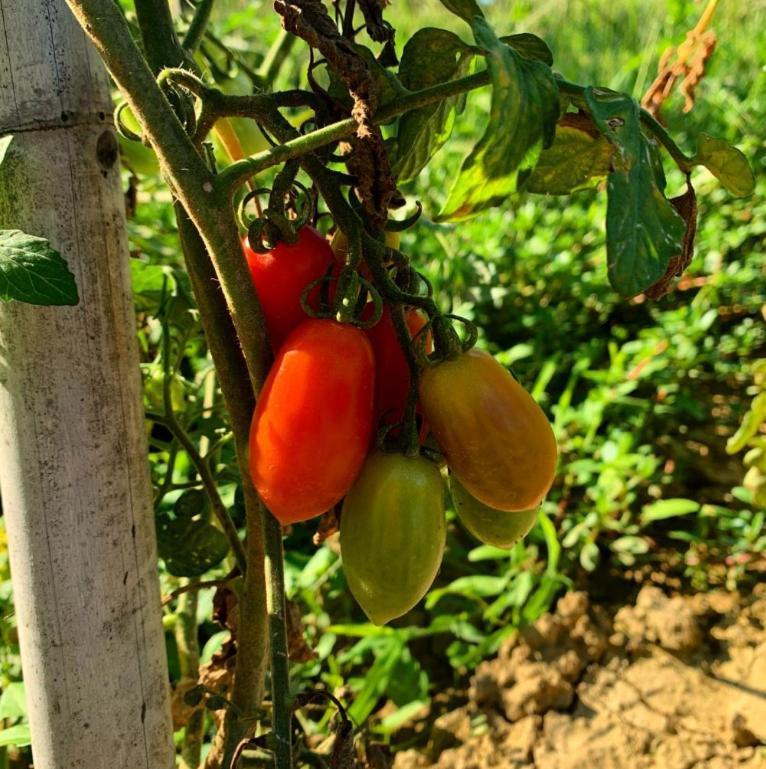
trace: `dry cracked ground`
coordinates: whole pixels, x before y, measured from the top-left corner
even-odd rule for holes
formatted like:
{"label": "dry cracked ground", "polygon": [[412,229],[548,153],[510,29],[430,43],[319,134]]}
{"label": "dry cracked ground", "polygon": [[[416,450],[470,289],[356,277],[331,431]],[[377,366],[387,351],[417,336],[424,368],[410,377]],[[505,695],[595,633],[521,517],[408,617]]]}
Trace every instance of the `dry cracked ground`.
{"label": "dry cracked ground", "polygon": [[612,616],[601,606],[591,606],[585,593],[570,593],[560,600],[555,613],[546,615],[501,650],[497,658],[481,664],[471,682],[468,705],[440,716],[434,723],[426,753],[409,750],[396,755],[393,769],[730,769],[766,769],[766,585],[760,585],[750,597],[721,592],[668,598],[657,586],[643,587],[633,606],[623,606]]}

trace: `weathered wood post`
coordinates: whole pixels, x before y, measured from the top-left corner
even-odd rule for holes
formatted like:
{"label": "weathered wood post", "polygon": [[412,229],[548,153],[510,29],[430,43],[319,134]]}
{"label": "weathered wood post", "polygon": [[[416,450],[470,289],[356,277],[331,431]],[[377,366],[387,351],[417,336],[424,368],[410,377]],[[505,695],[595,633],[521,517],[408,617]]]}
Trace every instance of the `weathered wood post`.
{"label": "weathered wood post", "polygon": [[0,0],[0,205],[0,229],[16,229],[46,238],[64,256],[76,278],[81,303],[75,307],[46,307],[0,302],[0,489],[9,538],[12,573],[36,769],[169,769],[174,763],[165,651],[160,611],[150,485],[148,477],[123,204],[119,179],[118,149],[112,125],[109,85],[104,66],[62,0]]}

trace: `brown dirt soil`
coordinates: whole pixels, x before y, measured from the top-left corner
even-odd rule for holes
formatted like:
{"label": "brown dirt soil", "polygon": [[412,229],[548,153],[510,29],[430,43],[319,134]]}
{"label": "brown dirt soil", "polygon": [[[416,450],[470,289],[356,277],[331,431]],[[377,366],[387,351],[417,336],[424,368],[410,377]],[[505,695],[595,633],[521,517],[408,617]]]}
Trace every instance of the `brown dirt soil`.
{"label": "brown dirt soil", "polygon": [[645,586],[632,606],[621,606],[613,615],[601,606],[591,606],[585,593],[571,592],[560,600],[555,612],[544,616],[501,649],[497,658],[481,664],[470,682],[469,704],[440,716],[433,725],[427,752],[408,750],[397,754],[393,769],[730,769],[766,769],[766,585],[761,585],[748,597],[722,592],[668,598],[658,587]]}

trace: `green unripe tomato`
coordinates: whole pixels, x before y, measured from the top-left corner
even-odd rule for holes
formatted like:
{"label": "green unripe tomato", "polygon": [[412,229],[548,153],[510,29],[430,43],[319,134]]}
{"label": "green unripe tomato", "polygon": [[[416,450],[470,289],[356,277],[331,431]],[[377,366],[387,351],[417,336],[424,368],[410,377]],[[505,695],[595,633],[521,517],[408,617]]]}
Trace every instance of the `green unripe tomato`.
{"label": "green unripe tomato", "polygon": [[530,531],[537,519],[538,508],[522,511],[508,512],[489,507],[470,495],[455,477],[450,475],[450,490],[455,510],[462,524],[479,542],[501,548],[510,548]]}
{"label": "green unripe tomato", "polygon": [[352,594],[372,622],[382,625],[410,610],[428,591],[440,567],[446,539],[442,478],[437,467],[422,457],[408,457],[374,451],[369,456],[358,478],[346,497],[341,515],[340,538],[344,571]]}

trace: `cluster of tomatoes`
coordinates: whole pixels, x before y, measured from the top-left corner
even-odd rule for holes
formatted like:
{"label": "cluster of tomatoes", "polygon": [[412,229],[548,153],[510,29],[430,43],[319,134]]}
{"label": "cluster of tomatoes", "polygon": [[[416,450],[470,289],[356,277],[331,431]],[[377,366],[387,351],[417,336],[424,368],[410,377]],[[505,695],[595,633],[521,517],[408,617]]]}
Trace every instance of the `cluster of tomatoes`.
{"label": "cluster of tomatoes", "polygon": [[[308,317],[300,298],[313,282],[308,301],[339,258],[329,243],[311,227],[303,226],[295,244],[282,243],[266,253],[255,252],[244,240],[245,253],[276,357],[258,400],[250,432],[250,469],[255,487],[272,514],[284,525],[318,517],[342,501],[340,537],[344,571],[354,596],[372,622],[383,624],[407,612],[426,594],[440,566],[446,538],[443,477],[439,466],[424,456],[382,451],[374,446],[377,427],[396,424],[403,419],[411,382],[410,370],[387,307],[376,324],[365,329],[328,318]],[[557,455],[554,435],[542,410],[506,369],[485,352],[475,348],[423,368],[419,384],[419,410],[447,464],[454,507],[466,528],[481,541],[507,548],[532,527],[538,507],[553,481]],[[419,333],[427,321],[412,308],[405,314],[411,337]]]}

